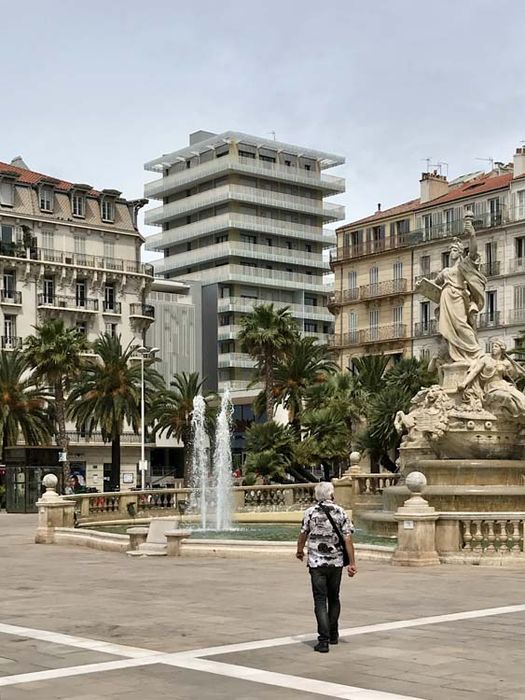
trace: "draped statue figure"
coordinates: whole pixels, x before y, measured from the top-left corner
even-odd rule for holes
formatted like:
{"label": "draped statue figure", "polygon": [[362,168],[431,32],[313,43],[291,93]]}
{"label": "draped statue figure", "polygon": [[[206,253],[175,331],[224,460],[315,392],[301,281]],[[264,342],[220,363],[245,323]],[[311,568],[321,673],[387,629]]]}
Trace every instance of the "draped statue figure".
{"label": "draped statue figure", "polygon": [[447,342],[450,359],[454,362],[474,362],[482,353],[476,331],[477,316],[484,306],[484,297],[487,280],[480,270],[480,260],[475,232],[472,222],[473,213],[466,212],[464,228],[469,235],[468,250],[467,254],[461,239],[454,238],[450,247],[450,263],[437,276],[433,282],[426,279],[421,280],[416,290],[439,305],[436,311],[439,333]]}

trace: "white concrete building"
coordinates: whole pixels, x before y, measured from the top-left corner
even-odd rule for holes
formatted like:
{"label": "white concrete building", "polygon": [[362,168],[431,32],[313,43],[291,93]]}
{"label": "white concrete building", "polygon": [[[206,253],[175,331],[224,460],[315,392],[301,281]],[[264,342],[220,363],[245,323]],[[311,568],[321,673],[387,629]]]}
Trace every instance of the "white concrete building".
{"label": "white concrete building", "polygon": [[233,389],[236,404],[249,403],[254,395],[245,391],[252,376],[253,360],[241,352],[236,340],[241,316],[251,310],[256,303],[273,302],[278,308],[288,304],[302,332],[326,341],[332,330],[332,316],[326,307],[330,288],[324,281],[328,266],[322,251],[335,243],[334,233],[325,231],[322,225],[344,218],[344,207],[324,201],[326,197],[345,192],[344,178],[325,175],[323,170],[344,163],[344,157],[232,131],[219,134],[200,131],[191,135],[189,146],[147,162],[145,169],[163,175],[145,186],[145,196],[162,201],[161,205],[146,212],[146,223],[161,227],[161,232],[148,238],[146,248],[164,253],[163,259],[154,263],[156,274],[190,283],[194,281],[202,282],[203,328],[203,373],[208,379],[208,389]]}
{"label": "white concrete building", "polygon": [[[154,308],[144,300],[153,279],[153,266],[140,263],[140,250],[144,239],[137,229],[137,213],[147,200],[127,201],[114,189],[95,190],[89,185],[68,182],[31,171],[20,157],[9,163],[0,163],[0,307],[1,323],[0,347],[6,350],[22,347],[23,339],[34,332],[34,326],[51,317],[60,317],[70,326],[76,326],[93,341],[101,331],[121,335],[123,344],[133,341],[143,344],[145,331],[154,319]],[[85,474],[87,485],[103,490],[111,475],[111,447],[103,443],[99,433],[88,438],[71,427],[69,435],[70,444],[68,456],[73,470]],[[118,486],[128,488],[136,485],[140,436],[128,432],[122,436],[122,467]]]}

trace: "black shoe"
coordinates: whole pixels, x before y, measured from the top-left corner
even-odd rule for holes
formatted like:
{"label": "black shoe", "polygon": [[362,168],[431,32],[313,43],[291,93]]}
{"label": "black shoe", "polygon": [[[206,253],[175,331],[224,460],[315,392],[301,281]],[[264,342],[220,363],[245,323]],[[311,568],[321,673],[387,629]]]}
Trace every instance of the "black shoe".
{"label": "black shoe", "polygon": [[314,647],[314,651],[322,653],[328,653],[329,651],[329,646],[327,642],[318,642]]}
{"label": "black shoe", "polygon": [[332,645],[337,645],[339,642],[339,637],[337,636],[330,638],[329,643]]}

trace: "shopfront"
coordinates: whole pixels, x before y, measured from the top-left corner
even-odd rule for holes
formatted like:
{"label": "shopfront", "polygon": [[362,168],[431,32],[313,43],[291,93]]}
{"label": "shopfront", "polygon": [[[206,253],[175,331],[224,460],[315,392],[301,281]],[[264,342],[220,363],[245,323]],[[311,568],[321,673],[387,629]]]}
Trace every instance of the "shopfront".
{"label": "shopfront", "polygon": [[63,493],[61,467],[58,460],[60,450],[49,447],[14,447],[6,449],[5,471],[6,499],[6,511],[11,512],[28,513],[37,511],[36,502],[43,493],[42,480],[45,474],[53,472],[59,479],[58,493]]}

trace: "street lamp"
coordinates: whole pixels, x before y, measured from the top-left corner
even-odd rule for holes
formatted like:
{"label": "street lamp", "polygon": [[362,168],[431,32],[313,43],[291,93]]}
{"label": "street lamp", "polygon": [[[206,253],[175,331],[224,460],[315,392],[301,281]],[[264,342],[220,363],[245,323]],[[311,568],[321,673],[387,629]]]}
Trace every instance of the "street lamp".
{"label": "street lamp", "polygon": [[161,349],[157,348],[149,348],[142,346],[136,349],[140,356],[141,368],[141,458],[139,462],[139,469],[141,473],[141,490],[145,490],[145,484],[146,472],[149,464],[145,458],[145,388],[144,365],[146,358],[151,358]]}

